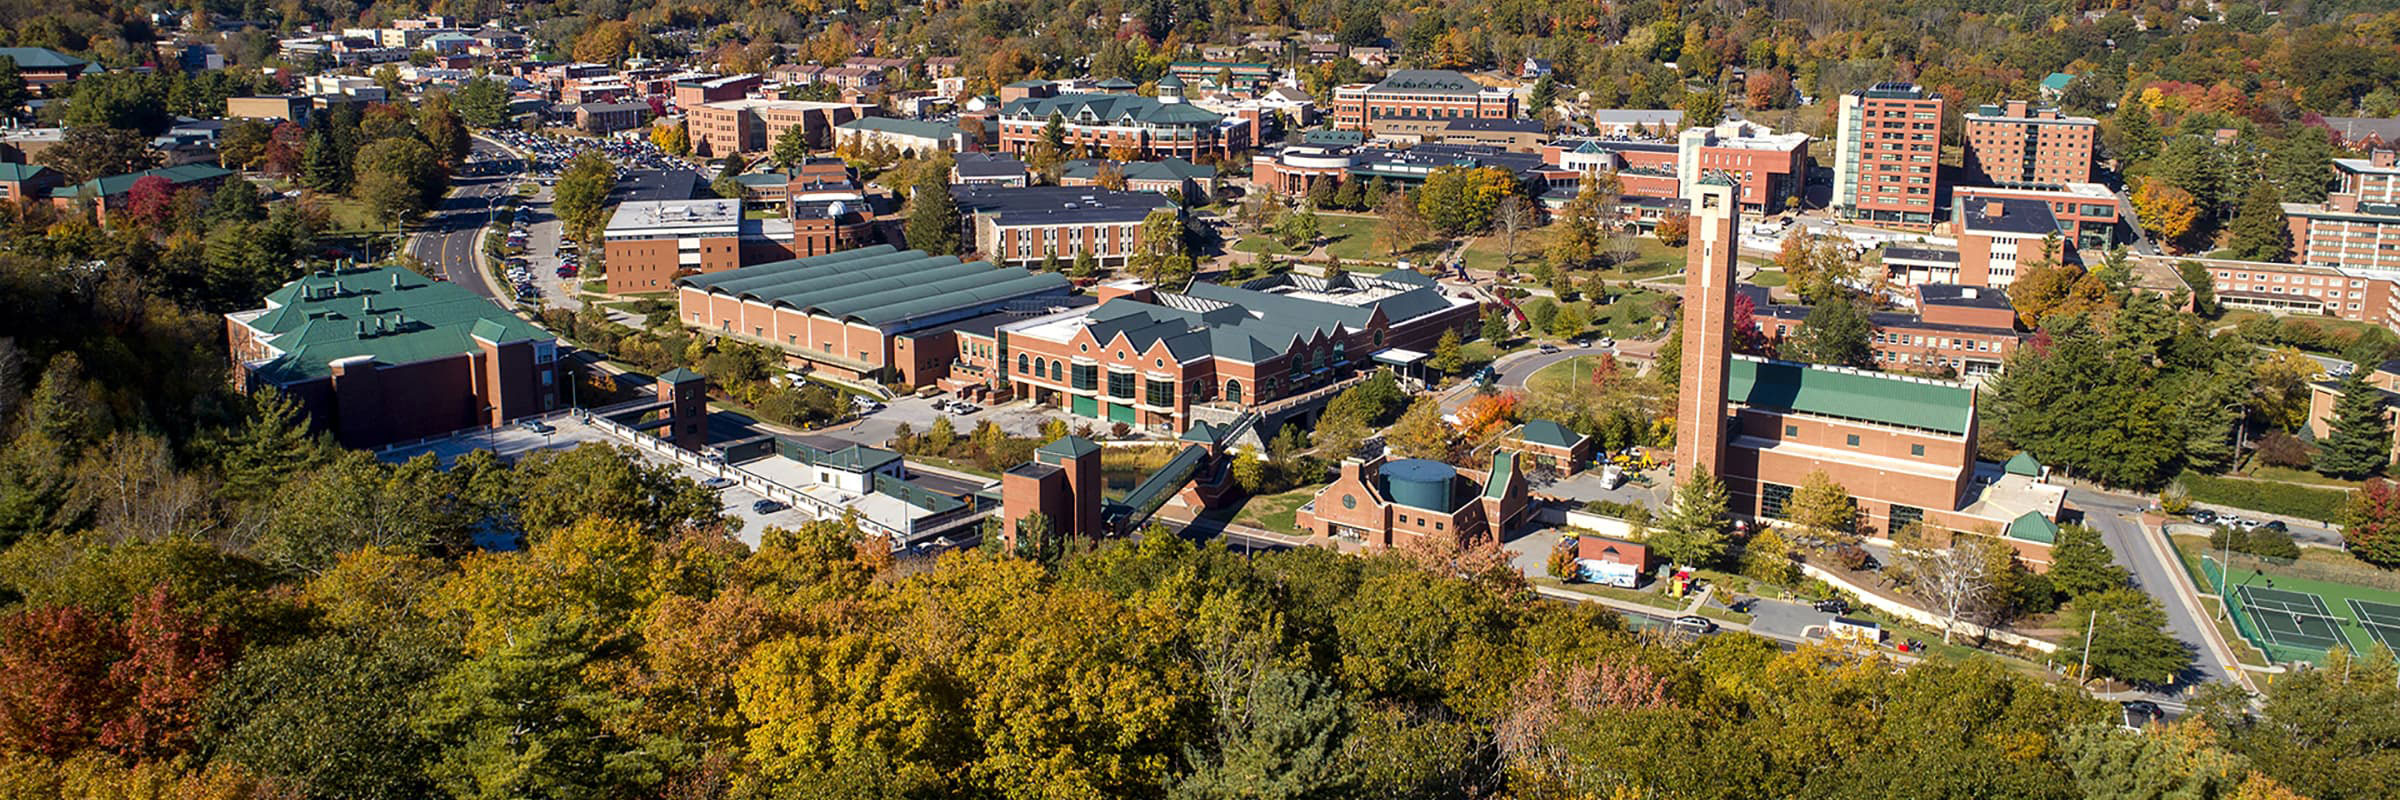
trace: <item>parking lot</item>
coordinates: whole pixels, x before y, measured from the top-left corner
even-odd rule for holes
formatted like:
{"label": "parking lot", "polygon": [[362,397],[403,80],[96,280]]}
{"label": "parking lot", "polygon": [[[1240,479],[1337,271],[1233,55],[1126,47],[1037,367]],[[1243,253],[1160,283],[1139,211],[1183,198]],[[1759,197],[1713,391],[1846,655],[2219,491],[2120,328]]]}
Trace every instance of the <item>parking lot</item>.
{"label": "parking lot", "polygon": [[[570,449],[588,443],[630,446],[624,441],[566,414],[543,420],[550,432],[537,432],[516,424],[497,429],[468,431],[455,436],[380,453],[379,458],[396,464],[432,452],[446,467],[457,458],[475,450],[491,449],[504,459],[515,459],[536,451]],[[812,519],[811,515],[791,507],[760,515],[752,507],[762,497],[742,487],[733,486],[719,490],[725,514],[741,522],[735,537],[755,549],[767,527],[793,528]],[[718,477],[717,473],[687,465],[645,450],[633,448],[645,462],[673,467],[680,475],[697,483]]]}
{"label": "parking lot", "polygon": [[1053,417],[1068,419],[1073,426],[1077,419],[1059,412],[1017,403],[982,408],[969,414],[948,413],[935,409],[932,399],[909,397],[892,401],[881,410],[871,413],[853,423],[824,430],[824,434],[855,443],[883,448],[903,424],[920,433],[929,430],[940,416],[949,416],[959,435],[965,436],[984,420],[992,420],[1003,432],[1016,436],[1038,436],[1045,422]]}
{"label": "parking lot", "polygon": [[668,169],[701,170],[702,164],[664,153],[645,137],[647,127],[606,137],[554,136],[527,133],[520,130],[493,130],[489,135],[526,155],[528,174],[538,177],[553,177],[573,158],[585,152],[598,152],[608,157],[621,171],[635,169],[664,170]]}

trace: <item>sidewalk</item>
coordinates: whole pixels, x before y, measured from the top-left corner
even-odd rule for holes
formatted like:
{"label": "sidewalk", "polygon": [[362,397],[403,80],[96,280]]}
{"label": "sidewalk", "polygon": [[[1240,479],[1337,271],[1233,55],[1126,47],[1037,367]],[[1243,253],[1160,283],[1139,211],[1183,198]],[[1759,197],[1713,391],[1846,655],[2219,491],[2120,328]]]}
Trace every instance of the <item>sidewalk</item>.
{"label": "sidewalk", "polygon": [[2228,666],[2232,679],[2251,692],[2256,693],[2258,688],[2240,662],[2219,628],[2199,600],[2201,594],[2191,580],[2180,559],[2175,556],[2162,525],[2163,519],[2144,513],[2137,523],[2143,545],[2151,550],[2164,566],[2169,580],[2174,586],[2175,599],[2198,621],[2202,637],[2219,662]]}

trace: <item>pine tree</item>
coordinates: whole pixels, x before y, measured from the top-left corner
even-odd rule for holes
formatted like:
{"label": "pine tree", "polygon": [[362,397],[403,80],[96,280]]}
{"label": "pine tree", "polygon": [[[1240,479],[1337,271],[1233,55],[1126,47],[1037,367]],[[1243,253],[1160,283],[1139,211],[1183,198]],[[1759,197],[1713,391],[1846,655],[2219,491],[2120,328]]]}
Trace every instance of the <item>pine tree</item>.
{"label": "pine tree", "polygon": [[283,483],[329,460],[330,454],[322,440],[312,436],[297,401],[269,387],[250,396],[252,411],[246,424],[219,447],[225,474],[225,496],[235,500],[264,499]]}
{"label": "pine tree", "polygon": [[1485,312],[1482,318],[1480,335],[1485,341],[1496,343],[1503,341],[1508,337],[1509,327],[1507,320],[1502,312],[1495,310]]}
{"label": "pine tree", "polygon": [[904,237],[911,248],[937,255],[958,255],[960,251],[959,213],[943,179],[931,176],[916,185],[911,197],[910,208],[904,224]]}
{"label": "pine tree", "polygon": [[2379,474],[2386,468],[2392,441],[2392,429],[2384,408],[2381,393],[2366,383],[2362,369],[2356,370],[2341,380],[2339,398],[2335,401],[2330,435],[2321,443],[2315,464],[2321,472],[2331,476],[2354,479]]}
{"label": "pine tree", "polygon": [[2230,258],[2279,263],[2289,257],[2292,245],[2289,229],[2281,206],[2282,194],[2264,179],[2252,182],[2231,225]]}
{"label": "pine tree", "polygon": [[346,162],[335,143],[331,132],[325,126],[319,125],[310,132],[305,142],[302,167],[303,179],[308,187],[317,191],[329,193],[338,193],[347,190]]}
{"label": "pine tree", "polygon": [[1697,466],[1676,490],[1675,501],[1662,521],[1662,525],[1648,540],[1650,549],[1673,563],[1687,565],[1703,565],[1715,562],[1725,551],[1725,517],[1730,506],[1729,491],[1703,466]]}

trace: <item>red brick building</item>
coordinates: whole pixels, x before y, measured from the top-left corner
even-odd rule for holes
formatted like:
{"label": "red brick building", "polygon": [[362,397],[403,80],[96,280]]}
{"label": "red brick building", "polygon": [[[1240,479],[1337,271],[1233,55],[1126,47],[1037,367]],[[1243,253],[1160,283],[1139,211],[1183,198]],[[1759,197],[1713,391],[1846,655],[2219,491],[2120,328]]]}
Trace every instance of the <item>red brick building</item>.
{"label": "red brick building", "polygon": [[[2047,564],[2049,535],[2039,533],[2063,502],[2063,489],[2021,476],[2002,476],[1999,466],[1981,467],[1976,462],[1977,411],[1974,391],[1963,384],[1729,355],[1729,319],[1739,222],[1728,181],[1704,180],[1695,199],[1685,293],[1685,336],[1678,408],[1676,472],[1679,481],[1705,465],[1728,486],[1734,515],[1770,521],[1786,517],[1793,492],[1820,471],[1849,491],[1869,536],[1921,525],[1930,530],[1973,530],[1985,525],[2010,533],[2006,540],[2030,563]],[[2016,523],[2029,513],[2038,523]]]}
{"label": "red brick building", "polygon": [[1778,134],[1764,126],[1734,119],[1712,127],[1686,129],[1677,137],[1677,174],[1680,179],[1673,197],[1689,196],[1703,175],[1724,174],[1736,180],[1738,191],[1736,199],[1742,212],[1777,215],[1791,202],[1802,196],[1809,167],[1808,134],[1795,132]]}
{"label": "red brick building", "polygon": [[[1041,141],[1052,118],[1060,121],[1067,150],[1112,157],[1120,149],[1129,149],[1136,161],[1180,158],[1188,161],[1227,158],[1250,147],[1252,131],[1247,124],[1229,124],[1224,116],[1184,101],[1181,82],[1170,76],[1158,82],[1156,98],[1124,93],[1089,93],[1055,94],[1055,84],[1012,85],[1003,92],[1004,103],[998,114],[1000,150],[1024,157]],[[1008,100],[1011,93],[1023,96]]]}
{"label": "red brick building", "polygon": [[1942,188],[1939,166],[1945,100],[1937,93],[1930,93],[1914,84],[1887,82],[1839,98],[1833,207],[1844,218],[1911,228],[1931,228]]}
{"label": "red brick building", "polygon": [[1456,71],[1407,69],[1394,71],[1376,84],[1351,84],[1334,89],[1333,118],[1336,129],[1366,131],[1376,135],[1404,134],[1439,140],[1451,119],[1509,119],[1517,116],[1518,107],[1515,94],[1504,88],[1488,87]]}
{"label": "red brick building", "polygon": [[1371,551],[1403,546],[1412,541],[1439,541],[1463,546],[1485,536],[1502,538],[1522,523],[1528,500],[1528,484],[1513,452],[1495,451],[1489,468],[1479,479],[1460,474],[1452,465],[1424,459],[1344,459],[1336,478],[1295,514],[1296,525],[1330,544],[1349,544]]}
{"label": "red brick building", "polygon": [[1530,419],[1505,433],[1496,443],[1495,447],[1520,454],[1520,464],[1530,471],[1545,471],[1562,476],[1571,475],[1592,464],[1594,445],[1589,436],[1577,433],[1554,421],[1543,419]]}
{"label": "red brick building", "polygon": [[2275,313],[2319,314],[2336,318],[2377,324],[2400,331],[2400,286],[2391,275],[2316,265],[2191,258],[2209,271],[2216,300],[2225,307]]}
{"label": "red brick building", "polygon": [[[1873,329],[1869,341],[1877,367],[1886,371],[1923,373],[1946,371],[1965,378],[1996,374],[2026,337],[2017,328],[2015,314],[2004,289],[1944,284],[1915,285],[1918,313],[1876,311],[1869,316]],[[1810,310],[1805,306],[1753,302],[1763,334],[1778,344],[1798,335]],[[1745,292],[1762,299],[1765,290],[1744,286]]]}
{"label": "red brick building", "polygon": [[[603,253],[610,293],[662,291],[672,287],[676,278],[684,274],[717,272],[759,263],[793,258],[794,220],[763,220],[746,218],[741,200],[727,199],[624,202],[617,207],[604,232]],[[827,230],[821,233],[831,239],[838,231]]]}
{"label": "red brick building", "polygon": [[2365,159],[2335,159],[2338,188],[2322,203],[2283,203],[2294,251],[2293,260],[2302,264],[2357,269],[2400,270],[2400,152],[2378,148]]}
{"label": "red brick building", "polygon": [[1330,280],[1288,275],[1235,287],[1196,282],[1180,294],[1163,294],[1135,281],[1102,286],[1099,305],[1001,325],[995,338],[1004,343],[997,356],[1012,394],[1098,420],[1176,434],[1190,428],[1196,406],[1211,406],[1233,414],[1274,407],[1336,388],[1374,368],[1376,354],[1391,348],[1430,352],[1445,330],[1470,338],[1476,332],[1478,307],[1470,301],[1445,296],[1431,279],[1406,270],[1375,276],[1351,274]]}
{"label": "red brick building", "polygon": [[739,99],[686,106],[687,126],[695,154],[706,159],[766,152],[787,128],[800,126],[805,140],[811,148],[826,149],[832,147],[835,127],[846,122],[881,113],[877,107],[862,104],[760,99]]}
{"label": "red brick building", "polygon": [[331,432],[344,447],[365,448],[447,434],[464,428],[496,427],[514,419],[554,411],[566,403],[567,374],[556,339],[458,286],[431,280],[402,268],[320,271],[295,280],[265,298],[265,307],[225,315],[236,389],[248,392],[271,386],[300,401],[313,429]]}
{"label": "red brick building", "polygon": [[2055,108],[2032,108],[2025,100],[1979,106],[1975,113],[1963,115],[1965,147],[1964,183],[2018,187],[2058,187],[2091,181],[2098,142],[2099,121],[2089,117],[2064,116]]}
{"label": "red brick building", "polygon": [[1002,476],[1002,541],[1012,553],[1020,533],[1019,525],[1035,513],[1045,519],[1053,532],[1073,538],[1095,538],[1105,533],[1102,512],[1106,486],[1101,473],[1100,446],[1080,436],[1065,436],[1036,448],[1033,460],[1008,469]]}
{"label": "red brick building", "polygon": [[697,332],[777,348],[789,363],[848,378],[924,386],[946,376],[959,359],[957,326],[978,317],[1012,308],[1042,309],[1064,302],[1072,288],[1064,277],[878,245],[833,253],[677,279],[679,319]]}
{"label": "red brick building", "polygon": [[678,108],[688,110],[709,103],[739,100],[745,98],[761,85],[761,76],[754,74],[690,78],[676,81],[673,88],[673,101]]}

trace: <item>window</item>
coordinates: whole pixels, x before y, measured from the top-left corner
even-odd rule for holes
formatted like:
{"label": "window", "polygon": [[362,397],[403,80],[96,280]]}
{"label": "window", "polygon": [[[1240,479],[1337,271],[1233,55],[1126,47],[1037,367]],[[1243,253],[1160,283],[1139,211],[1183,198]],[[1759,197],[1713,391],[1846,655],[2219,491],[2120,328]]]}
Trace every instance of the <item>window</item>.
{"label": "window", "polygon": [[1341,501],[1342,505],[1345,509],[1355,509],[1357,505],[1355,495],[1344,494]]}
{"label": "window", "polygon": [[1851,434],[1846,436],[1846,443],[1850,446],[1855,447],[1860,445],[1860,437],[1856,434]]}
{"label": "window", "polygon": [[[1021,374],[1025,374],[1029,372],[1029,365],[1034,368],[1038,368],[1038,362],[1032,362],[1026,354],[1020,353],[1017,360],[1017,372]],[[1038,371],[1034,373],[1038,376]]]}
{"label": "window", "polygon": [[1761,515],[1776,519],[1785,519],[1785,510],[1793,493],[1793,487],[1771,483],[1762,483],[1760,493]]}
{"label": "window", "polygon": [[1917,507],[1894,504],[1890,506],[1888,531],[1895,532],[1901,532],[1913,527],[1921,527],[1924,514],[1924,510]]}
{"label": "window", "polygon": [[1099,369],[1097,365],[1085,364],[1074,364],[1072,368],[1072,377],[1071,388],[1079,390],[1092,390],[1097,388]]}
{"label": "window", "polygon": [[1237,403],[1242,401],[1242,389],[1241,382],[1237,379],[1229,379],[1226,383],[1224,392],[1224,396],[1226,400]]}
{"label": "window", "polygon": [[1130,373],[1111,371],[1108,376],[1108,395],[1112,397],[1129,399],[1134,397],[1136,380],[1134,375]]}
{"label": "window", "polygon": [[1797,426],[1788,424],[1783,427],[1783,435],[1786,437],[1797,437]]}
{"label": "window", "polygon": [[1911,455],[1921,457],[1925,455],[1925,447],[1921,444],[1911,444]]}
{"label": "window", "polygon": [[1171,406],[1174,401],[1175,386],[1174,382],[1167,380],[1150,379],[1145,381],[1145,400],[1148,405],[1159,407]]}

